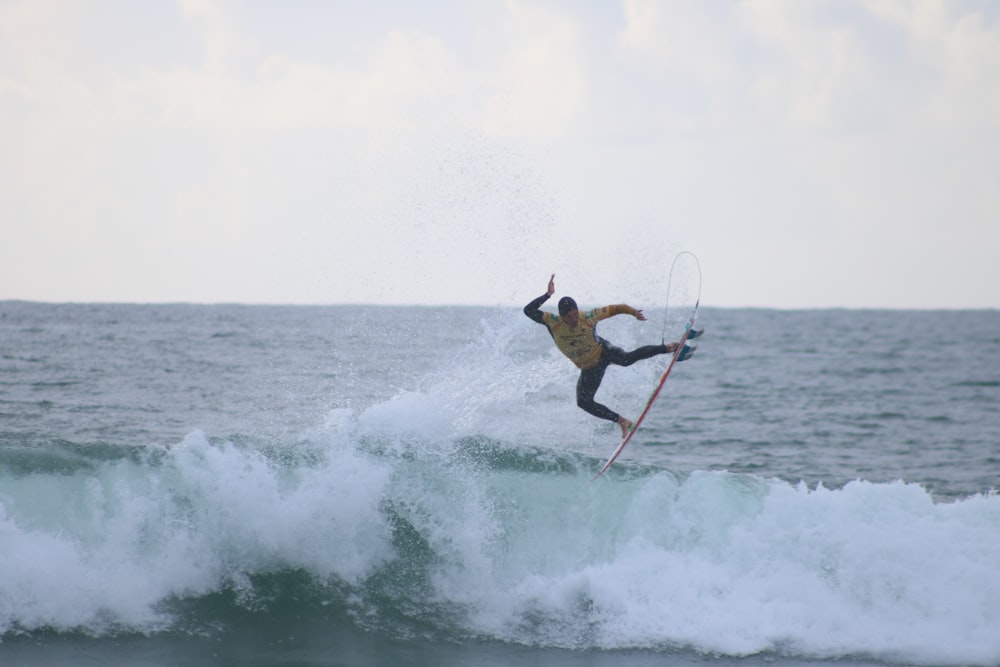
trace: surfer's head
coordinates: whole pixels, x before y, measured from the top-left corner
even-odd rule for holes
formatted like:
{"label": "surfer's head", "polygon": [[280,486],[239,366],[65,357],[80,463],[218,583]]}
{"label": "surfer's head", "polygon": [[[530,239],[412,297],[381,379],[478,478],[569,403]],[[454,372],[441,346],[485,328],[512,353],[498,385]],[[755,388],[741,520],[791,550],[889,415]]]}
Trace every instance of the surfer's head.
{"label": "surfer's head", "polygon": [[563,296],[558,303],[558,310],[560,315],[570,327],[575,327],[579,320],[579,314],[576,302],[570,296]]}
{"label": "surfer's head", "polygon": [[570,312],[578,309],[575,301],[572,297],[564,296],[558,301],[558,311],[561,316],[563,316]]}

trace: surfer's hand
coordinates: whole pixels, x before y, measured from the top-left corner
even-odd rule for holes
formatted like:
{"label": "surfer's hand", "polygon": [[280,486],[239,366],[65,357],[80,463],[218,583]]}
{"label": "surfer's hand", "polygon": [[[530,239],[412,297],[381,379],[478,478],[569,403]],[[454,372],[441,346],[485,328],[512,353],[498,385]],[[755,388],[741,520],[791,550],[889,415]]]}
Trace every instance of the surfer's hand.
{"label": "surfer's hand", "polygon": [[554,274],[552,274],[549,281],[547,289],[547,293],[549,296],[553,295],[555,291],[554,280]]}
{"label": "surfer's hand", "polygon": [[639,321],[644,321],[647,319],[642,310],[636,310],[635,315],[636,319],[641,320]]}

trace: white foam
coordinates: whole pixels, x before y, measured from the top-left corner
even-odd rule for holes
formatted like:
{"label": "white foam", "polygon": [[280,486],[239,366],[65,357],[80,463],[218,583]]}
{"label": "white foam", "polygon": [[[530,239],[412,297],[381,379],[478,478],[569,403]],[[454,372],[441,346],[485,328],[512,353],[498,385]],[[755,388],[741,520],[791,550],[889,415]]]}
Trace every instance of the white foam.
{"label": "white foam", "polygon": [[[154,467],[125,460],[65,479],[51,474],[23,478],[0,499],[0,530],[5,555],[0,561],[0,631],[46,627],[101,632],[114,625],[150,630],[167,621],[156,611],[165,599],[217,591],[248,574],[300,567],[320,578],[334,577],[351,583],[366,577],[392,555],[390,533],[379,506],[390,471],[351,451],[335,451],[319,466],[278,467],[258,453],[227,444],[213,445],[198,431],[167,452]],[[26,502],[42,492],[51,502],[32,505]]]}
{"label": "white foam", "polygon": [[975,496],[953,503],[938,503],[917,484],[852,482],[841,489],[812,488],[744,475],[698,472],[682,480],[666,472],[629,479],[619,475],[591,484],[592,469],[570,455],[553,467],[512,444],[508,459],[498,442],[496,458],[465,456],[452,419],[456,413],[432,389],[387,402],[357,417],[340,411],[308,443],[283,446],[268,454],[192,433],[178,446],[150,454],[146,462],[125,458],[68,474],[41,474],[5,478],[0,497],[0,631],[47,627],[104,632],[115,626],[151,631],[170,621],[161,614],[163,601],[249,585],[247,576],[292,569],[357,586],[397,558],[388,508],[417,532],[433,553],[424,603],[429,610],[442,603],[464,609],[458,630],[514,642],[580,648],[689,647],[733,656],[772,651],[815,657],[869,656],[920,664],[994,664],[1000,660],[1000,495]]}
{"label": "white foam", "polygon": [[[548,571],[537,566],[499,580],[476,606],[498,612],[477,617],[487,630],[515,640],[527,615],[563,620],[577,616],[586,633],[554,639],[544,626],[539,631],[556,644],[617,648],[679,644],[733,656],[775,650],[825,657],[865,655],[925,663],[954,664],[993,664],[1000,656],[1000,611],[995,604],[1000,588],[1000,530],[1000,496],[978,497],[947,505],[935,504],[918,485],[854,483],[836,491],[720,474],[697,473],[675,490],[671,480],[651,478],[631,491],[620,521],[590,523],[591,562]],[[553,506],[544,504],[539,509],[540,548],[550,549],[563,538],[564,549],[587,549],[570,517],[552,518]],[[518,541],[529,550],[530,539]]]}

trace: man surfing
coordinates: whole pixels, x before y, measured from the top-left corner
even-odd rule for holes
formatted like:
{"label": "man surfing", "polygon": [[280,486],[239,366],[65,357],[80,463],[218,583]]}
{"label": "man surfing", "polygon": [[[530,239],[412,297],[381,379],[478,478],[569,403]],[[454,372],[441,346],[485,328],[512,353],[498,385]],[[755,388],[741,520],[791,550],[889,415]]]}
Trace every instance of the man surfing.
{"label": "man surfing", "polygon": [[[540,306],[554,294],[554,274],[551,275],[546,293],[535,299],[524,307],[524,314],[534,321],[546,326],[558,349],[576,365],[581,371],[576,390],[578,407],[595,416],[619,424],[623,439],[633,426],[633,422],[594,400],[608,365],[629,366],[637,361],[676,351],[678,343],[644,346],[630,352],[626,352],[596,335],[596,326],[599,321],[620,314],[629,314],[640,320],[647,320],[642,311],[625,304],[610,305],[580,313],[574,300],[566,295],[558,301],[558,316],[541,310]],[[687,360],[694,350],[686,344],[677,361]],[[696,338],[702,332],[691,330],[689,338]]]}

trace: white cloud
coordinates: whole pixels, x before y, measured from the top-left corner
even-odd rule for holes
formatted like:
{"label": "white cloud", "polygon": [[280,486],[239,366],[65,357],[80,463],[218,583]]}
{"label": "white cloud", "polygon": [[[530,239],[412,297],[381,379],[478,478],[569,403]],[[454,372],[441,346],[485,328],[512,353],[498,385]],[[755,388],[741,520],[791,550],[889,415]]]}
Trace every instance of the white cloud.
{"label": "white cloud", "polygon": [[[729,301],[766,303],[765,295],[787,304],[876,305],[887,302],[905,305],[994,303],[981,279],[990,272],[992,248],[1000,247],[1000,192],[990,184],[1000,182],[999,81],[1000,27],[996,19],[948,2],[794,2],[786,0],[715,4],[675,1],[630,0],[626,3],[628,23],[621,36],[623,48],[646,69],[661,92],[656,108],[667,121],[656,126],[663,153],[685,150],[699,182],[712,184],[719,201],[701,187],[702,203],[687,207],[701,217],[696,234],[703,249],[727,259],[741,285],[759,284],[757,299],[733,286]],[[777,274],[767,281],[747,281],[746,275],[769,275],[764,266],[793,266],[806,257],[794,289]],[[926,268],[939,262],[953,263],[954,281]],[[731,200],[740,193],[750,194],[743,209]],[[801,205],[790,205],[805,185]],[[857,289],[832,288],[856,281]],[[711,139],[691,143],[688,138],[701,135]]]}
{"label": "white cloud", "polygon": [[531,137],[560,135],[568,130],[567,126],[577,124],[586,100],[586,77],[582,69],[585,63],[581,30],[573,17],[541,4],[511,0],[507,3],[508,13],[506,24],[498,27],[505,42],[497,89],[490,97],[484,126],[487,131],[500,135],[512,133]]}
{"label": "white cloud", "polygon": [[[515,301],[526,271],[558,272],[598,298],[656,277],[658,259],[685,246],[701,254],[716,302],[726,305],[950,305],[960,289],[968,305],[996,304],[993,250],[999,246],[1000,22],[988,3],[752,0],[739,3],[627,0],[616,17],[609,9],[554,0],[440,4],[418,11],[410,4],[309,5],[296,13],[238,0],[183,0],[174,6],[34,0],[0,4],[0,185],[5,243],[0,248],[0,298],[351,301]],[[929,255],[953,264],[942,281],[919,277]],[[796,273],[794,282],[782,281],[781,265]]]}

